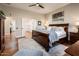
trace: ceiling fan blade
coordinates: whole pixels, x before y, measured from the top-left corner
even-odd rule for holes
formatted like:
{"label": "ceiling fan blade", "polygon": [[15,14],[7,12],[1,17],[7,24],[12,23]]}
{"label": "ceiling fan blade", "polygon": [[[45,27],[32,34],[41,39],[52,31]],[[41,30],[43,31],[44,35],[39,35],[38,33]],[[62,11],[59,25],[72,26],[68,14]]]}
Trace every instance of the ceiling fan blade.
{"label": "ceiling fan blade", "polygon": [[35,6],[39,7],[44,8],[41,4],[37,3],[36,4],[30,5],[28,6],[30,7]]}
{"label": "ceiling fan blade", "polygon": [[43,6],[39,4],[39,7],[44,8]]}
{"label": "ceiling fan blade", "polygon": [[37,4],[32,4],[34,5],[29,5],[29,7],[35,6]]}

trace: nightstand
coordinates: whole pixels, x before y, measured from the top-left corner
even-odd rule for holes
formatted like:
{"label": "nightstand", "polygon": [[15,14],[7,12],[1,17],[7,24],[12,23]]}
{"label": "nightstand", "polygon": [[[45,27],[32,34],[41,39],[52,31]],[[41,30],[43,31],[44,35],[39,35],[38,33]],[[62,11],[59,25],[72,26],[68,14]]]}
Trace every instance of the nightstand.
{"label": "nightstand", "polygon": [[79,41],[77,41],[77,42],[73,44],[65,50],[66,53],[72,56],[79,56]]}
{"label": "nightstand", "polygon": [[79,32],[77,33],[70,32],[70,43],[72,44],[78,41],[79,39]]}

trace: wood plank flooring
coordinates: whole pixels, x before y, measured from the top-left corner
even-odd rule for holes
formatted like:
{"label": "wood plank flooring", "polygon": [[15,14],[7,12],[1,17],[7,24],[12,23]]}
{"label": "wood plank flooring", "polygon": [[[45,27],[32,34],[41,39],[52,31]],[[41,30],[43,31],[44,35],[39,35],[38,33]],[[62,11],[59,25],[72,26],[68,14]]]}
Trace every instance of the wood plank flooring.
{"label": "wood plank flooring", "polygon": [[10,34],[12,35],[9,34],[5,35],[5,48],[3,52],[2,51],[1,56],[9,56],[13,55],[17,50],[18,52],[18,39],[15,38],[15,33]]}

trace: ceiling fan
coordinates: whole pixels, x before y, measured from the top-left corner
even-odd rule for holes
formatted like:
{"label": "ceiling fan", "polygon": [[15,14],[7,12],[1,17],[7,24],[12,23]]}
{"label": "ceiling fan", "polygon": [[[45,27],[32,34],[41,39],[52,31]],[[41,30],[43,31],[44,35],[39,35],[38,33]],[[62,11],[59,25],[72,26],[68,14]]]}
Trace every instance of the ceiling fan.
{"label": "ceiling fan", "polygon": [[29,7],[37,6],[38,7],[43,8],[45,7],[40,4],[41,3],[36,3],[36,4],[29,5]]}

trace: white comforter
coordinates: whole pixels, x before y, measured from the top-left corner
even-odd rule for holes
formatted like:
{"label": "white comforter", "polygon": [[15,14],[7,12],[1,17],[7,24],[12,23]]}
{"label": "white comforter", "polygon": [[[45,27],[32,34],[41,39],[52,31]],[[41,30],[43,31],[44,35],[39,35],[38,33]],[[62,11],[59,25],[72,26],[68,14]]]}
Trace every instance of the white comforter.
{"label": "white comforter", "polygon": [[55,31],[58,37],[58,39],[60,39],[66,37],[66,32],[64,31]]}
{"label": "white comforter", "polygon": [[52,48],[52,43],[56,42],[54,41],[59,41],[59,39],[66,37],[66,32],[63,30],[56,30],[52,28],[51,29],[49,33],[49,39],[50,43],[49,44]]}

